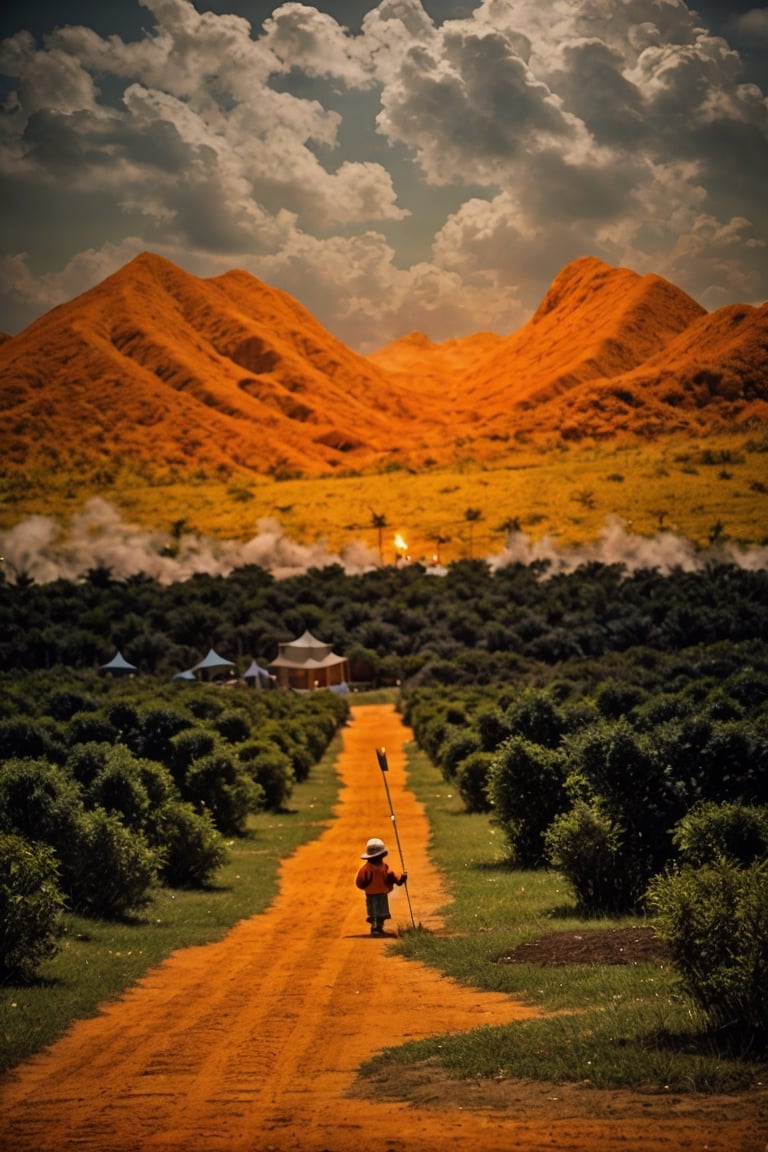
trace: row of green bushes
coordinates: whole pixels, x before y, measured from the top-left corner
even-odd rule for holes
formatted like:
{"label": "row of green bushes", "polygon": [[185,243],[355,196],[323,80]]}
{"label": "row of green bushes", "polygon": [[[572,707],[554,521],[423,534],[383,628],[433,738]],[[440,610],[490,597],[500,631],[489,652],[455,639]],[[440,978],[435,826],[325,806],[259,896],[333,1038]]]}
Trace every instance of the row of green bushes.
{"label": "row of green bushes", "polygon": [[697,803],[738,801],[748,804],[768,804],[768,653],[762,643],[720,643],[670,655],[643,648],[614,659],[539,669],[538,682],[519,685],[404,689],[405,715],[420,745],[461,794],[468,811],[492,811],[507,838],[511,860],[523,868],[552,862],[552,848],[578,814],[590,813],[597,829],[603,826],[606,851],[615,842],[614,863],[604,880],[585,867],[590,886],[576,891],[585,908],[617,912],[634,906],[649,882],[673,857],[672,829]]}
{"label": "row of green bushes", "polygon": [[521,687],[405,691],[405,714],[421,746],[459,792],[468,811],[488,811],[504,833],[510,861],[523,868],[555,867],[569,880],[583,914],[612,914],[649,910],[659,919],[687,988],[718,1029],[730,1029],[764,1046],[768,1035],[768,658],[763,645],[724,643],[670,656],[639,649],[612,666],[602,662],[540,675],[538,684]]}
{"label": "row of green bushes", "polygon": [[346,699],[324,691],[303,697],[290,693],[227,692],[210,685],[171,686],[97,679],[96,675],[58,672],[21,678],[5,677],[0,737],[0,972],[29,975],[56,947],[57,924],[63,906],[89,916],[113,918],[135,914],[148,903],[154,886],[189,887],[208,885],[226,858],[226,838],[245,834],[249,813],[265,809],[279,810],[289,799],[294,783],[305,779],[349,713]]}

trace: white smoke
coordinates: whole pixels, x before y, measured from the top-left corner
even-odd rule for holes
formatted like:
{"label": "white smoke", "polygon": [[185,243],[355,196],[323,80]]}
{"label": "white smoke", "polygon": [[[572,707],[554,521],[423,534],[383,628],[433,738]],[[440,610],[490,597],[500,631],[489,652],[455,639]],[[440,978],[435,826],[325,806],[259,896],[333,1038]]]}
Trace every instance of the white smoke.
{"label": "white smoke", "polygon": [[[91,499],[65,529],[51,517],[35,515],[0,533],[0,554],[5,577],[12,583],[25,576],[40,584],[59,579],[77,580],[94,568],[105,567],[116,580],[142,573],[164,585],[184,581],[198,573],[223,576],[244,565],[258,565],[279,580],[311,570],[339,564],[348,575],[358,575],[379,566],[378,553],[363,542],[356,540],[334,554],[323,541],[305,545],[285,535],[278,520],[266,517],[257,521],[257,533],[247,541],[219,540],[191,533],[158,533],[124,521],[115,506],[99,497]],[[676,569],[694,571],[712,562],[731,563],[750,570],[768,569],[768,547],[745,549],[724,540],[705,550],[667,530],[648,538],[629,532],[619,518],[609,518],[597,541],[576,547],[559,547],[551,536],[534,542],[523,532],[511,534],[503,551],[485,559],[492,571],[512,563],[549,562],[545,575],[571,571],[586,563],[621,564],[629,571],[654,568],[665,574]],[[445,574],[444,566],[426,570],[435,575]]]}
{"label": "white smoke", "polygon": [[257,534],[247,541],[217,540],[192,533],[171,534],[152,531],[124,521],[115,506],[100,497],[90,499],[79,514],[75,515],[66,531],[53,518],[35,515],[0,533],[0,553],[7,578],[13,582],[23,575],[43,584],[60,578],[75,580],[97,567],[108,568],[116,580],[142,573],[164,584],[182,582],[199,573],[223,576],[244,565],[258,565],[280,579],[306,572],[310,568],[340,564],[348,574],[359,574],[376,566],[377,554],[363,543],[354,542],[337,554],[329,551],[323,542],[305,546],[284,534],[278,521],[269,517],[257,521]]}
{"label": "white smoke", "polygon": [[705,549],[698,548],[693,542],[667,530],[660,531],[649,538],[630,532],[620,517],[612,516],[607,518],[598,539],[593,543],[560,548],[550,535],[534,542],[523,532],[511,534],[503,551],[488,560],[492,570],[517,562],[526,565],[543,561],[549,564],[546,574],[572,571],[582,565],[593,562],[607,565],[622,564],[627,571],[656,570],[665,575],[675,570],[697,571],[712,563],[732,564],[748,570],[768,569],[768,547],[744,548],[726,540],[719,540]]}

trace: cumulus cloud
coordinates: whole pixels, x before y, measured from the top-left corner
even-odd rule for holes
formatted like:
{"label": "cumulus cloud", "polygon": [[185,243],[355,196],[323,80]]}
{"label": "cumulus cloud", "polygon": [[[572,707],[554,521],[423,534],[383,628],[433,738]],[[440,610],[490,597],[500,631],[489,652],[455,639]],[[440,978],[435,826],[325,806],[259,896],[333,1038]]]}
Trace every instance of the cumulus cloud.
{"label": "cumulus cloud", "polygon": [[[295,0],[277,6],[259,28],[235,13],[198,12],[191,0],[143,0],[156,23],[132,40],[71,25],[52,30],[41,43],[22,30],[0,45],[0,71],[12,81],[0,127],[0,160],[14,212],[5,225],[5,277],[23,285],[0,324],[7,329],[33,319],[36,301],[54,300],[55,287],[83,291],[100,264],[135,241],[205,275],[238,265],[294,294],[336,334],[365,351],[421,324],[434,340],[495,326],[507,333],[535,309],[554,275],[568,260],[584,254],[667,276],[711,308],[738,299],[757,304],[768,296],[768,203],[768,102],[755,82],[747,82],[738,44],[765,42],[765,8],[732,20],[734,43],[714,34],[683,0],[603,0],[533,6],[528,0],[485,0],[476,6],[445,5],[451,17],[439,22],[416,0],[373,1],[355,32],[332,14]],[[24,277],[32,267],[42,283],[35,289]]]}
{"label": "cumulus cloud", "polygon": [[581,124],[565,112],[558,98],[532,74],[506,37],[490,32],[481,35],[453,30],[441,36],[438,51],[414,47],[405,55],[397,81],[389,84],[382,97],[383,109],[378,118],[379,127],[391,141],[401,141],[414,148],[427,179],[435,183],[463,180],[496,185],[508,178],[511,170],[532,156],[558,145],[569,155],[581,138]]}
{"label": "cumulus cloud", "polygon": [[264,44],[281,63],[283,69],[297,68],[314,77],[326,76],[340,79],[350,88],[367,87],[371,84],[371,70],[366,65],[364,54],[358,51],[357,42],[349,36],[348,31],[329,15],[300,3],[283,3],[264,24]]}

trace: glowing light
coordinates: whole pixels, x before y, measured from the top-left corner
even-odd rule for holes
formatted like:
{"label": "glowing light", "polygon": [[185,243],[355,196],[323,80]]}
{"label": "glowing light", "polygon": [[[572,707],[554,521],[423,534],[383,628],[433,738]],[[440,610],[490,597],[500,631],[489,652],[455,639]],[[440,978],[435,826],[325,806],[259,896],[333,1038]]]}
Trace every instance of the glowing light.
{"label": "glowing light", "polygon": [[400,534],[396,534],[394,538],[394,543],[396,550],[403,552],[407,552],[408,545]]}

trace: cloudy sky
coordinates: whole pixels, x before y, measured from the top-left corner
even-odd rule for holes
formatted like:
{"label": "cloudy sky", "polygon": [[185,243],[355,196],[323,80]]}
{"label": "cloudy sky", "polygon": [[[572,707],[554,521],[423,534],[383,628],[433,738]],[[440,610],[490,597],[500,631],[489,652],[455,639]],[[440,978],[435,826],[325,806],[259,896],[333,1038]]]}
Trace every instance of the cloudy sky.
{"label": "cloudy sky", "polygon": [[293,294],[339,337],[364,352],[417,328],[440,340],[484,329],[508,334],[528,318],[562,265],[582,254],[668,277],[710,309],[736,301],[760,303],[768,294],[768,9],[732,0],[687,5],[680,0],[333,0],[314,4],[227,0],[4,0],[0,17],[1,154],[0,330],[14,334],[48,309],[90,287],[146,249],[159,253],[199,276],[239,267]]}

